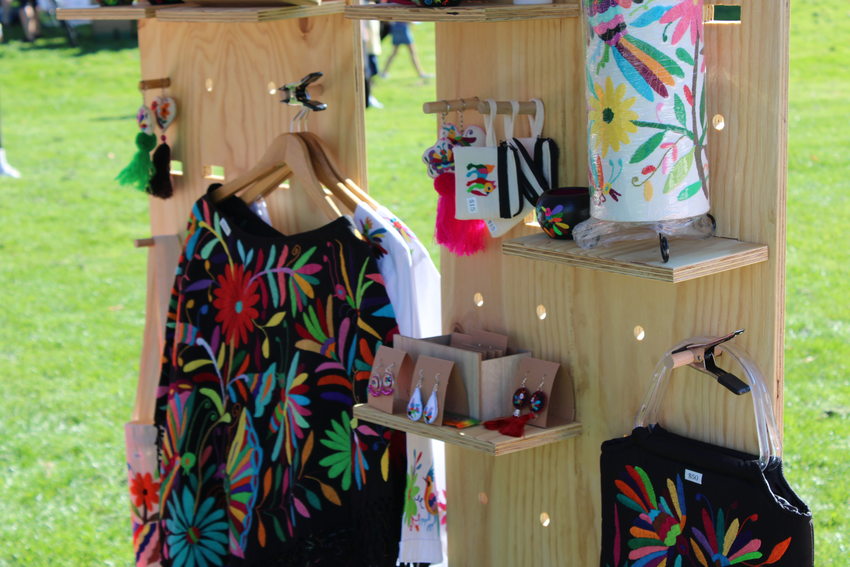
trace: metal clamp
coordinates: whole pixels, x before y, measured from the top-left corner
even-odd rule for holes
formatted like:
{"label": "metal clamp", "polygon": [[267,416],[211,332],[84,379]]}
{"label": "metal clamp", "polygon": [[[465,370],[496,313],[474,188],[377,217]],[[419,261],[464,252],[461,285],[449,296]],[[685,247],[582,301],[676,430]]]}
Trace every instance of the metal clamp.
{"label": "metal clamp", "polygon": [[283,93],[281,102],[292,105],[300,105],[313,111],[321,111],[327,109],[327,104],[316,100],[312,100],[307,87],[323,76],[323,72],[314,72],[307,75],[298,81],[285,84],[277,89]]}

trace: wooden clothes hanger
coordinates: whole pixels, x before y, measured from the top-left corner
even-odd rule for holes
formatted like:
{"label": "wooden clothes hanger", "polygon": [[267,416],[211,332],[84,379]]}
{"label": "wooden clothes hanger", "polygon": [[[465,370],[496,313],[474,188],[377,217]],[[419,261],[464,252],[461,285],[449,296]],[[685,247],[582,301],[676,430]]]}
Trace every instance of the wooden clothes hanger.
{"label": "wooden clothes hanger", "polygon": [[364,201],[373,208],[377,209],[381,205],[352,180],[341,173],[342,172],[325,142],[318,135],[307,131],[299,133],[309,142],[311,153],[320,153],[324,158],[327,167],[331,170],[334,177],[344,186],[348,193],[360,201]]}
{"label": "wooden clothes hanger", "polygon": [[310,132],[298,132],[298,135],[308,147],[314,168],[319,179],[343,205],[353,214],[362,200],[347,187],[344,179],[326,151],[324,145],[318,136]]}
{"label": "wooden clothes hanger", "polygon": [[307,145],[301,138],[293,134],[288,133],[280,135],[273,140],[260,160],[249,170],[213,191],[211,197],[214,202],[220,201],[237,193],[248,186],[257,184],[251,190],[251,195],[262,195],[275,188],[288,176],[287,167],[300,183],[316,206],[331,220],[340,216],[340,211],[328,201],[321,182],[317,177]]}

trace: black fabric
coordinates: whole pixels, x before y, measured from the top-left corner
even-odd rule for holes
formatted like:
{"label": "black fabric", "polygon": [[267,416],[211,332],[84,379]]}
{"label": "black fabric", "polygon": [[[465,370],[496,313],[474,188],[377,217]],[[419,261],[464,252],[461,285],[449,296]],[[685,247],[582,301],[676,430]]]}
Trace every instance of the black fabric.
{"label": "black fabric", "polygon": [[774,459],[763,473],[755,456],[676,435],[656,425],[649,428],[635,428],[630,436],[607,441],[602,445],[601,464],[602,508],[602,530],[601,567],[671,567],[745,565],[751,566],[810,567],[814,564],[812,518],[807,506],[791,489],[783,477],[781,459]]}
{"label": "black fabric", "polygon": [[[522,199],[518,199],[518,210],[512,214],[510,206],[510,197],[514,187],[518,185],[518,178],[522,177],[518,168],[516,149],[503,142],[499,146],[497,151],[498,161],[498,191],[499,197],[500,217],[504,219],[509,219],[514,217],[522,212]],[[509,160],[513,160],[515,176],[512,180],[509,176]]]}
{"label": "black fabric", "polygon": [[393,431],[353,418],[353,404],[366,399],[366,389],[376,350],[395,336],[398,327],[370,245],[356,236],[348,219],[341,217],[317,229],[286,235],[263,222],[236,196],[217,203],[206,194],[193,207],[169,307],[155,421],[159,428],[162,567],[392,567],[397,561],[406,466],[392,444]]}

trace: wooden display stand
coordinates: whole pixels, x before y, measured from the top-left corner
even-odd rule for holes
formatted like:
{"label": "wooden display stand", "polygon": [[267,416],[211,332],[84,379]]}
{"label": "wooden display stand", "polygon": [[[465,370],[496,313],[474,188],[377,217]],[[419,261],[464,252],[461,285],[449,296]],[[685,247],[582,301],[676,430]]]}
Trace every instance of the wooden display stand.
{"label": "wooden display stand", "polygon": [[[471,258],[442,254],[444,331],[456,325],[508,333],[516,345],[542,359],[557,361],[574,380],[577,421],[566,433],[510,440],[510,446],[457,436],[447,448],[447,492],[450,498],[449,559],[450,567],[585,567],[598,564],[600,511],[599,452],[601,441],[628,433],[658,357],[682,338],[747,329],[735,342],[748,351],[766,375],[781,420],[783,364],[787,91],[789,0],[706,0],[707,115],[715,126],[708,137],[712,211],[718,222],[718,238],[703,244],[671,242],[671,265],[659,265],[655,243],[588,252],[533,236],[534,230],[521,226]],[[331,1],[315,7],[262,8],[132,7],[127,18],[138,18],[143,78],[171,77],[169,93],[180,103],[180,115],[169,135],[184,170],[171,201],[151,201],[152,234],[171,234],[183,228],[191,204],[210,181],[212,166],[223,167],[227,178],[252,166],[274,135],[286,129],[290,112],[269,94],[269,89],[317,70],[325,71],[323,99],[330,109],[312,116],[310,128],[327,141],[350,177],[362,183],[365,166],[362,76],[357,18],[437,21],[437,99],[490,97],[502,100],[540,98],[547,104],[545,133],[561,146],[561,185],[586,184],[586,137],[583,21],[578,0],[543,6],[520,7],[479,3],[448,10],[347,6]],[[748,399],[733,400],[723,389],[692,370],[677,372],[665,401],[668,428],[719,444],[755,450],[755,439]],[[276,191],[272,218],[292,231],[313,223],[308,200],[293,199],[295,191]],[[741,5],[741,22],[711,23],[714,3]],[[124,19],[112,9],[104,18]]]}

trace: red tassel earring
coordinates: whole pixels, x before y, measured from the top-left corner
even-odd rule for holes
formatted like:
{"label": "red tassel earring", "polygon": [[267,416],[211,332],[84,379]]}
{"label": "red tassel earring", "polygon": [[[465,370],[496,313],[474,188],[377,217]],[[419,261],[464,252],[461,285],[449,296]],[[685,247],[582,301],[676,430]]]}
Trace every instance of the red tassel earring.
{"label": "red tassel earring", "polygon": [[[484,424],[487,429],[497,430],[504,435],[515,437],[522,437],[526,423],[530,420],[536,418],[538,414],[546,407],[547,397],[543,389],[545,383],[546,375],[544,374],[536,391],[531,395],[525,386],[526,378],[525,376],[521,385],[514,393],[512,402],[515,409],[511,417],[489,421]],[[530,409],[529,413],[522,415],[522,411],[526,406]]]}

